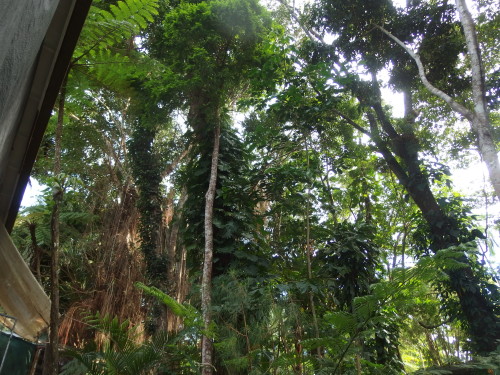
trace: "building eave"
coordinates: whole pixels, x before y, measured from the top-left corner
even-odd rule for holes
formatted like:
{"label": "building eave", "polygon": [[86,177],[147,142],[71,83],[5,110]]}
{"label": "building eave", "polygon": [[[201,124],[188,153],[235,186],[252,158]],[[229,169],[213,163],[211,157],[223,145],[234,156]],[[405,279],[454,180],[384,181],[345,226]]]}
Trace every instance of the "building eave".
{"label": "building eave", "polygon": [[[16,334],[34,342],[48,326],[50,319],[50,301],[40,284],[36,279],[14,245],[8,233],[12,230],[33,165],[62,82],[67,72],[71,57],[91,4],[91,0],[45,0],[41,2],[14,2],[7,0],[0,0],[0,12],[7,21],[0,25],[0,40],[8,45],[0,53],[0,70],[2,82],[7,84],[0,89],[0,266],[0,305],[7,314],[16,318]],[[33,32],[22,24],[16,24],[18,18],[37,31]],[[26,9],[26,4],[31,4],[36,10]],[[12,63],[18,59],[20,64]]]}
{"label": "building eave", "polygon": [[91,0],[64,0],[59,3],[39,51],[31,85],[19,118],[19,123],[14,125],[17,129],[10,153],[6,171],[2,175],[3,180],[0,189],[0,215],[8,231],[12,230],[33,165],[62,82],[66,73],[71,57],[91,4]]}

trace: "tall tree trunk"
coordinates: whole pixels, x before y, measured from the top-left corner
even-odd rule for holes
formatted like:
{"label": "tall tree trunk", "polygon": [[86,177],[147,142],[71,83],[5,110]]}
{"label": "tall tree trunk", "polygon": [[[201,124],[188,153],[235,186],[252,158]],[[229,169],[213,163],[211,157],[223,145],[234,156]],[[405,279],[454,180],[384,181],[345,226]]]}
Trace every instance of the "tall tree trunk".
{"label": "tall tree trunk", "polygon": [[[310,234],[310,213],[311,209],[310,198],[310,190],[308,186],[307,190],[306,211],[306,255],[308,278],[310,283],[312,279],[312,260],[311,258],[312,250]],[[310,307],[313,320],[313,324],[315,333],[315,336],[318,341],[320,337],[318,321],[316,312],[316,308],[314,300],[314,295],[312,291],[309,291],[308,294]],[[309,155],[308,140],[306,138],[307,165],[309,171],[309,162],[310,164]],[[322,356],[322,349],[318,346],[316,349],[317,356],[320,357]]]}
{"label": "tall tree trunk", "polygon": [[477,136],[479,152],[486,164],[489,172],[491,182],[495,190],[496,195],[500,200],[500,166],[497,151],[493,137],[493,130],[490,121],[486,103],[484,73],[479,44],[477,38],[477,34],[474,21],[467,7],[465,0],[456,0],[456,4],[460,19],[462,25],[467,46],[468,55],[471,63],[472,85],[472,91],[474,107],[474,115],[470,123]]}
{"label": "tall tree trunk", "polygon": [[296,328],[294,334],[295,357],[294,361],[293,370],[295,375],[303,375],[303,348],[302,344],[303,328],[299,319],[297,318],[296,324]]}
{"label": "tall tree trunk", "polygon": [[212,155],[210,176],[208,189],[205,198],[205,212],[204,225],[205,239],[204,260],[201,290],[201,301],[204,326],[206,332],[202,337],[202,375],[212,375],[213,371],[213,346],[210,337],[207,336],[210,326],[211,320],[211,288],[213,261],[214,243],[213,218],[214,205],[216,192],[216,188],[220,142],[220,124],[216,124],[214,132],[214,142]]}
{"label": "tall tree trunk", "polygon": [[[139,191],[139,196],[137,204],[140,215],[140,221],[139,230],[141,241],[141,250],[144,256],[148,278],[162,288],[164,288],[167,277],[167,270],[164,266],[165,260],[159,249],[159,237],[162,219],[161,202],[161,192],[160,190],[162,169],[154,152],[153,147],[154,140],[157,133],[157,129],[150,127],[145,119],[145,125],[141,123],[134,129],[129,147],[129,152],[134,179]],[[147,117],[141,112],[141,121],[143,121],[142,116]],[[139,108],[144,112],[147,110]]]}
{"label": "tall tree trunk", "polygon": [[58,116],[55,135],[54,167],[53,169],[54,175],[57,180],[53,189],[53,199],[54,203],[51,218],[51,238],[52,246],[50,282],[51,280],[51,295],[50,328],[48,357],[45,363],[48,366],[44,368],[44,374],[55,375],[59,373],[58,369],[59,361],[59,338],[58,334],[59,328],[59,263],[60,241],[60,208],[63,197],[63,190],[62,181],[58,181],[61,173],[61,157],[62,139],[64,116],[67,76],[66,74],[60,91],[58,105]]}
{"label": "tall tree trunk", "polygon": [[28,223],[28,229],[29,229],[33,252],[33,257],[31,263],[31,269],[39,283],[41,283],[41,259],[43,251],[38,244],[36,236],[36,223]]}
{"label": "tall tree trunk", "polygon": [[457,113],[465,117],[469,122],[473,131],[476,135],[479,154],[485,162],[489,171],[490,179],[495,191],[496,196],[500,199],[500,164],[495,143],[493,139],[493,129],[490,122],[486,104],[484,78],[479,46],[473,20],[465,4],[465,0],[456,0],[467,44],[468,53],[471,60],[472,82],[472,87],[474,110],[470,110],[463,105],[457,102],[447,94],[436,87],[432,83],[428,81],[424,67],[419,55],[394,35],[379,25],[375,26],[403,48],[414,60],[417,66],[419,73],[419,78],[428,91],[437,97],[443,100]]}
{"label": "tall tree trunk", "polygon": [[431,361],[433,366],[442,366],[439,350],[437,349],[433,339],[429,330],[425,330],[425,336],[428,348]]}
{"label": "tall tree trunk", "polygon": [[[178,237],[180,226],[179,215],[180,217],[184,205],[187,199],[187,194],[184,187],[178,205],[175,209],[177,218],[171,218],[171,227],[167,242],[167,274],[168,294],[176,299],[180,304],[184,301],[179,297],[183,295],[180,291],[182,287],[181,282],[183,269],[182,262],[182,253],[179,257],[179,253],[182,252],[182,246],[179,252],[178,241]],[[180,329],[181,318],[173,313],[172,311],[168,310],[167,313],[167,332],[176,332]],[[173,205],[173,198],[170,204]]]}
{"label": "tall tree trunk", "polygon": [[[432,236],[431,241],[432,250],[436,252],[460,243],[454,232],[460,231],[455,220],[448,216],[442,209],[431,190],[428,179],[421,170],[418,158],[418,144],[414,134],[398,134],[384,114],[379,102],[373,105],[377,116],[376,120],[372,113],[367,113],[371,128],[372,138],[389,166],[419,208],[430,229]],[[500,338],[500,331],[497,327],[499,320],[495,314],[493,304],[481,293],[480,281],[471,267],[467,266],[459,270],[452,270],[448,271],[450,278],[449,287],[456,293],[459,300],[464,320],[469,324],[469,332],[477,353],[487,353],[496,349],[496,340]],[[379,134],[377,119],[389,137],[391,150],[389,150]],[[395,158],[392,151],[403,161],[405,168]],[[465,256],[460,260],[467,264],[468,260]]]}

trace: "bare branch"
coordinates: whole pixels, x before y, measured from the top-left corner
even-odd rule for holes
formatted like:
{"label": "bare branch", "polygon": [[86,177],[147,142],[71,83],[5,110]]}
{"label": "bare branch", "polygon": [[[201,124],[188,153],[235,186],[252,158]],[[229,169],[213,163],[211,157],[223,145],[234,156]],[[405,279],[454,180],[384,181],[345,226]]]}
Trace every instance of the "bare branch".
{"label": "bare branch", "polygon": [[297,23],[304,32],[311,40],[315,40],[323,44],[327,44],[326,43],[321,35],[315,31],[307,28],[304,26],[300,19],[301,14],[292,6],[285,0],[278,0],[280,4],[282,4],[288,11],[293,20],[297,22]]}
{"label": "bare branch", "polygon": [[450,96],[433,85],[429,82],[426,76],[424,67],[421,61],[420,56],[416,53],[402,41],[387,30],[379,25],[374,26],[381,31],[399,45],[412,57],[416,64],[418,68],[419,76],[422,82],[429,92],[446,102],[452,109],[460,114],[472,122],[474,118],[474,114],[472,112],[462,105],[453,100]]}
{"label": "bare branch", "polygon": [[438,328],[442,326],[451,322],[449,319],[435,325],[429,325],[424,323],[420,321],[418,321],[418,324],[422,327],[430,330]]}
{"label": "bare branch", "polygon": [[192,145],[189,145],[186,149],[182,151],[182,152],[172,163],[168,164],[164,171],[162,173],[162,179],[163,179],[172,173],[177,166],[188,154],[192,148]]}

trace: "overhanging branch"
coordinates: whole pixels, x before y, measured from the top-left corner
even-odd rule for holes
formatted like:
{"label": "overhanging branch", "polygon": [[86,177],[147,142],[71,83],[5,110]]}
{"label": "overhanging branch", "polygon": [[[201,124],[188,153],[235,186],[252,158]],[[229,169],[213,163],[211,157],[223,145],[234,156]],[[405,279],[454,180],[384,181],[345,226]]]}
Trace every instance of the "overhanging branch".
{"label": "overhanging branch", "polygon": [[415,62],[418,68],[419,77],[422,82],[428,91],[429,91],[434,95],[446,102],[452,109],[460,114],[466,118],[470,121],[473,121],[474,115],[472,112],[462,105],[458,103],[454,100],[450,96],[433,85],[428,81],[423,64],[421,60],[419,55],[403,42],[383,27],[378,25],[374,25],[374,27],[380,30],[405,50],[412,58]]}

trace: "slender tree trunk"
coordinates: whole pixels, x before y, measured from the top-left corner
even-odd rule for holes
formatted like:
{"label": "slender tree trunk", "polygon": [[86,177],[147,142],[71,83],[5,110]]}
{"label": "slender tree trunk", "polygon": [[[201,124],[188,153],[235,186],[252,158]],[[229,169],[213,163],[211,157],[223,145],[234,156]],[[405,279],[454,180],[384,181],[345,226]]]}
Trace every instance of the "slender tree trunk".
{"label": "slender tree trunk", "polygon": [[355,362],[356,374],[358,375],[362,375],[361,358],[360,354],[356,354],[355,357]]}
{"label": "slender tree trunk", "polygon": [[[178,298],[181,286],[180,279],[182,272],[182,266],[177,266],[182,260],[182,256],[179,256],[178,237],[180,226],[178,218],[174,218],[168,239],[167,246],[167,265],[168,267],[167,274],[168,294],[175,297],[179,303],[184,302]],[[175,315],[169,310],[167,313],[167,332],[177,332],[180,326],[181,318]],[[178,207],[177,206],[176,211],[181,212],[184,205],[187,199],[187,195],[184,188],[181,194]],[[175,260],[180,258],[179,263]],[[181,214],[177,214],[179,217]]]}
{"label": "slender tree trunk", "polygon": [[[51,218],[51,238],[52,246],[50,282],[51,280],[51,295],[50,328],[48,357],[44,371],[44,374],[55,375],[59,373],[58,369],[59,361],[59,338],[58,334],[59,326],[59,263],[60,241],[60,208],[63,196],[63,192],[62,181],[57,181],[53,189],[53,199],[54,203]],[[58,116],[55,135],[54,167],[53,171],[56,178],[61,174],[61,157],[62,139],[64,116],[67,76],[66,74],[60,91],[58,105]]]}
{"label": "slender tree trunk", "polygon": [[54,192],[54,206],[52,211],[51,224],[52,249],[51,264],[51,301],[50,324],[50,334],[49,338],[50,346],[50,362],[50,375],[58,375],[59,351],[58,352],[59,341],[58,333],[59,327],[59,263],[60,241],[60,230],[59,225],[60,209],[60,205],[62,201],[62,191]]}
{"label": "slender tree trunk", "polygon": [[295,363],[293,367],[294,374],[299,375],[303,375],[303,348],[302,344],[303,328],[301,325],[301,323],[298,318],[296,322],[297,325],[294,334],[295,332],[295,340],[294,344],[295,348]]}
{"label": "slender tree trunk", "polygon": [[440,356],[439,351],[436,347],[431,335],[429,331],[425,329],[425,335],[432,363],[433,366],[440,366],[442,365]]}
{"label": "slender tree trunk", "polygon": [[41,263],[42,249],[38,245],[36,235],[36,223],[28,223],[28,227],[30,234],[30,238],[32,243],[33,253],[33,258],[31,263],[31,267],[34,274],[37,280],[41,283]]}
{"label": "slender tree trunk", "polygon": [[[310,283],[312,279],[312,259],[311,261],[312,250],[310,234],[310,194],[310,190],[308,186],[307,190],[306,213],[306,255],[307,265],[308,279]],[[315,332],[316,339],[320,338],[319,328],[314,299],[314,295],[312,291],[309,291],[308,294],[310,307],[313,320],[313,324]],[[307,140],[306,139],[307,163],[307,167],[309,170],[309,152]],[[321,347],[317,347],[316,350],[318,358],[322,356],[322,351]]]}
{"label": "slender tree trunk", "polygon": [[500,165],[496,148],[492,132],[493,130],[490,121],[486,103],[485,92],[484,72],[478,40],[474,21],[467,7],[465,0],[456,0],[456,4],[460,19],[462,25],[467,46],[468,54],[471,63],[472,83],[472,91],[474,107],[474,116],[471,122],[471,126],[476,133],[477,137],[479,151],[488,168],[491,182],[495,190],[496,195],[500,200]]}
{"label": "slender tree trunk", "polygon": [[220,142],[220,125],[216,124],[214,135],[214,140],[209,185],[206,195],[205,208],[204,228],[205,234],[205,241],[204,260],[201,291],[201,297],[202,311],[205,333],[202,337],[202,375],[213,375],[213,346],[210,337],[207,336],[210,327],[211,319],[211,288],[214,244],[213,221],[213,214],[216,191],[218,165]]}
{"label": "slender tree trunk", "polygon": [[250,355],[252,349],[249,336],[250,329],[247,323],[247,322],[244,305],[242,308],[243,314],[244,332],[245,340],[247,353],[248,355],[248,371],[251,372],[253,367],[252,358]]}

